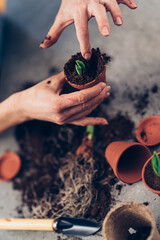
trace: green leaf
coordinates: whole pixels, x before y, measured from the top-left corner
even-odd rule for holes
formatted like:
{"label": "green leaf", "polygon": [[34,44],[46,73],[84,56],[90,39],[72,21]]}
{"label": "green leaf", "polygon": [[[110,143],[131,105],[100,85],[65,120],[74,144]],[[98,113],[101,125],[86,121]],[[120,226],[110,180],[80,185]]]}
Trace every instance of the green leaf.
{"label": "green leaf", "polygon": [[78,60],[76,60],[76,64],[82,69],[86,69],[85,65],[82,61]]}
{"label": "green leaf", "polygon": [[152,166],[155,173],[159,178],[160,176],[160,159],[157,153],[154,151],[152,161]]}
{"label": "green leaf", "polygon": [[86,127],[86,131],[88,134],[88,139],[91,139],[92,141],[94,134],[94,127],[95,129],[94,125],[89,125]]}
{"label": "green leaf", "polygon": [[82,73],[82,69],[77,65],[75,65],[76,70],[79,75],[83,74]]}

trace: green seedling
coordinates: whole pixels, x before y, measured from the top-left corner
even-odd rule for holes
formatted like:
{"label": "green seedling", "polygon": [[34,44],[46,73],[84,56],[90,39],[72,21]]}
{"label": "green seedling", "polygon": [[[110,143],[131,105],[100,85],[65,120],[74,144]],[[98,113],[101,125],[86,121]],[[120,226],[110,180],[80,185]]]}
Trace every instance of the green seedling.
{"label": "green seedling", "polygon": [[89,125],[86,127],[86,131],[88,134],[88,139],[92,140],[94,135],[94,127],[95,129],[94,125]]}
{"label": "green seedling", "polygon": [[76,60],[76,64],[75,67],[78,74],[79,75],[81,75],[83,70],[87,69],[86,68],[85,65],[82,61],[78,60]]}
{"label": "green seedling", "polygon": [[159,178],[160,176],[160,159],[157,153],[154,151],[152,161],[152,166],[155,173]]}

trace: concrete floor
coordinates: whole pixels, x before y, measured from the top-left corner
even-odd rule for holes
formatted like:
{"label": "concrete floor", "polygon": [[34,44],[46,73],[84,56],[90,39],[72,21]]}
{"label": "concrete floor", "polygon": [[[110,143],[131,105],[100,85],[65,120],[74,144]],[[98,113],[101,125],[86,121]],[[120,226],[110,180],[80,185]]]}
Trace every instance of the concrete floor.
{"label": "concrete floor", "polygon": [[[160,16],[159,12],[160,6],[159,0],[154,0],[152,3],[144,0],[137,0],[139,8],[133,12],[123,5],[121,8],[123,13],[124,23],[122,27],[118,27],[114,26],[110,16],[111,32],[110,38],[104,38],[99,35],[95,20],[93,18],[89,24],[91,42],[93,47],[100,47],[103,52],[106,52],[112,56],[113,60],[109,67],[107,72],[108,84],[117,88],[116,97],[108,107],[107,111],[112,117],[118,110],[125,114],[127,112],[129,116],[134,122],[136,126],[142,118],[135,110],[129,101],[124,101],[124,94],[129,89],[135,92],[137,86],[140,93],[147,86],[149,89],[155,83],[160,86],[159,82],[160,76],[160,50],[159,46],[160,38],[160,27],[159,29]],[[75,34],[74,26],[70,26],[62,35],[54,47],[46,50],[39,49],[39,45],[53,21],[60,4],[60,0],[39,0],[38,2],[31,0],[26,1],[22,0],[8,0],[7,21],[6,25],[4,53],[2,71],[2,75],[0,79],[0,102],[14,92],[21,88],[24,83],[30,81],[37,82],[49,76],[49,71],[52,66],[57,67],[57,72],[61,70],[64,64],[72,54],[79,50],[79,46]],[[151,209],[155,216],[160,231],[160,199],[154,194],[147,190],[141,181],[135,184],[124,186],[120,195],[114,190],[117,206],[120,202],[133,201],[144,202],[148,201],[150,203],[148,207]],[[19,217],[16,209],[21,203],[20,192],[12,190],[12,183],[8,182],[0,182],[0,217]],[[36,232],[0,231],[0,239],[7,240],[36,240],[43,239],[48,240],[53,239],[57,240],[57,235],[53,233]],[[18,147],[13,136],[13,128],[0,136],[0,154],[7,150],[17,151]],[[154,114],[160,114],[160,99],[159,94],[155,94],[151,99],[144,117]],[[84,239],[103,239],[99,236],[89,237]],[[160,150],[159,145],[156,150]]]}

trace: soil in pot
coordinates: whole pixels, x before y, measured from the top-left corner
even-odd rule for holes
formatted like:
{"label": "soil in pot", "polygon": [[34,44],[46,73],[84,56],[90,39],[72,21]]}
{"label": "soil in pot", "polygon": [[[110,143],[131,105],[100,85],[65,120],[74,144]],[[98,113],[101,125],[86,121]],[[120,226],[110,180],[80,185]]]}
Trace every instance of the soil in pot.
{"label": "soil in pot", "polygon": [[151,227],[145,226],[143,226],[143,227],[135,229],[133,229],[134,231],[134,233],[129,233],[127,240],[147,240],[147,239],[149,236],[151,231]]}
{"label": "soil in pot", "polygon": [[160,190],[160,179],[154,172],[154,170],[153,170],[151,161],[149,161],[149,162],[146,166],[144,175],[146,183],[148,184],[148,186],[155,190]]}
{"label": "soil in pot", "polygon": [[[91,82],[99,76],[99,74],[103,72],[104,68],[105,65],[110,61],[110,57],[105,54],[101,54],[101,53],[98,47],[97,49],[92,48],[92,55],[90,59],[91,60],[85,60],[82,56],[80,52],[72,56],[70,60],[65,64],[64,69],[65,74],[69,82],[79,85],[84,85]],[[82,61],[85,65],[86,69],[84,69],[80,75],[77,72],[75,67],[76,63],[76,60],[78,60]]]}

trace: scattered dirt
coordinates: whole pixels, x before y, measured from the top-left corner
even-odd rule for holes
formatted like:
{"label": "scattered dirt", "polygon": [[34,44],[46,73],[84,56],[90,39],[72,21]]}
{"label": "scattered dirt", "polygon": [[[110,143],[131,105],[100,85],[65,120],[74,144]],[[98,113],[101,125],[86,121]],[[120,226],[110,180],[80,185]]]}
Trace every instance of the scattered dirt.
{"label": "scattered dirt", "polygon": [[[64,67],[64,71],[68,80],[72,83],[74,83],[78,85],[83,85],[92,81],[97,77],[98,77],[101,72],[103,71],[104,67],[104,65],[110,61],[110,57],[109,57],[105,54],[102,55],[104,56],[102,59],[101,54],[99,48],[96,49],[92,48],[92,55],[90,60],[85,60],[82,56],[80,52],[72,56],[70,60],[66,63]],[[75,68],[76,62],[76,60],[78,60],[82,61],[85,65],[86,69],[84,70],[83,70],[81,75],[78,74]]]}
{"label": "scattered dirt", "polygon": [[147,165],[145,171],[144,176],[147,184],[152,188],[156,190],[160,190],[160,177],[159,177],[154,173],[154,169],[153,171],[151,160]]}
{"label": "scattered dirt", "polygon": [[157,85],[154,85],[151,90],[153,94],[157,93],[159,89]]}
{"label": "scattered dirt", "polygon": [[148,200],[147,202],[143,202],[144,205],[146,206],[150,205],[149,204]]}
{"label": "scattered dirt", "polygon": [[128,99],[130,99],[130,100],[133,104],[136,111],[136,113],[141,114],[142,117],[146,112],[148,107],[148,106],[150,102],[150,95],[158,93],[159,89],[158,85],[154,84],[150,89],[146,88],[142,91],[144,92],[139,92],[139,87],[135,87],[135,91],[132,90],[128,88],[127,95]]}
{"label": "scattered dirt", "polygon": [[84,240],[80,237],[74,236],[69,236],[65,237],[57,236],[57,240]]}
{"label": "scattered dirt", "polygon": [[116,190],[118,190],[118,194],[119,196],[123,187],[123,185],[122,184],[118,184],[117,186],[116,184]]}
{"label": "scattered dirt", "polygon": [[[113,141],[118,140],[127,140],[132,138],[132,133],[134,126],[133,122],[127,117],[119,114],[111,119],[109,126],[96,126],[93,144],[94,154],[86,162],[86,156],[82,155],[77,158],[76,151],[85,135],[86,135],[85,128],[69,125],[61,126],[46,122],[36,121],[26,122],[16,127],[16,138],[20,146],[22,159],[22,168],[18,176],[14,181],[14,188],[22,191],[22,195],[23,205],[19,212],[26,217],[29,217],[25,211],[27,205],[30,211],[30,217],[49,217],[70,216],[85,217],[99,221],[102,221],[110,209],[110,205],[113,200],[110,192],[113,185],[118,181],[115,177],[112,170],[108,164],[104,156],[104,151],[106,146]],[[71,179],[72,175],[73,185],[77,185],[77,181],[82,184],[75,196],[70,194],[76,190],[68,187],[66,179]],[[69,210],[69,201],[75,201],[71,211]],[[100,108],[95,114],[101,115],[102,113]],[[73,174],[68,175],[69,170]],[[80,174],[75,176],[76,171]],[[64,203],[67,197],[68,202]]]}
{"label": "scattered dirt", "polygon": [[127,240],[146,240],[150,234],[151,230],[151,228],[147,226],[143,227],[140,228],[134,229],[135,231],[135,233],[129,234]]}

